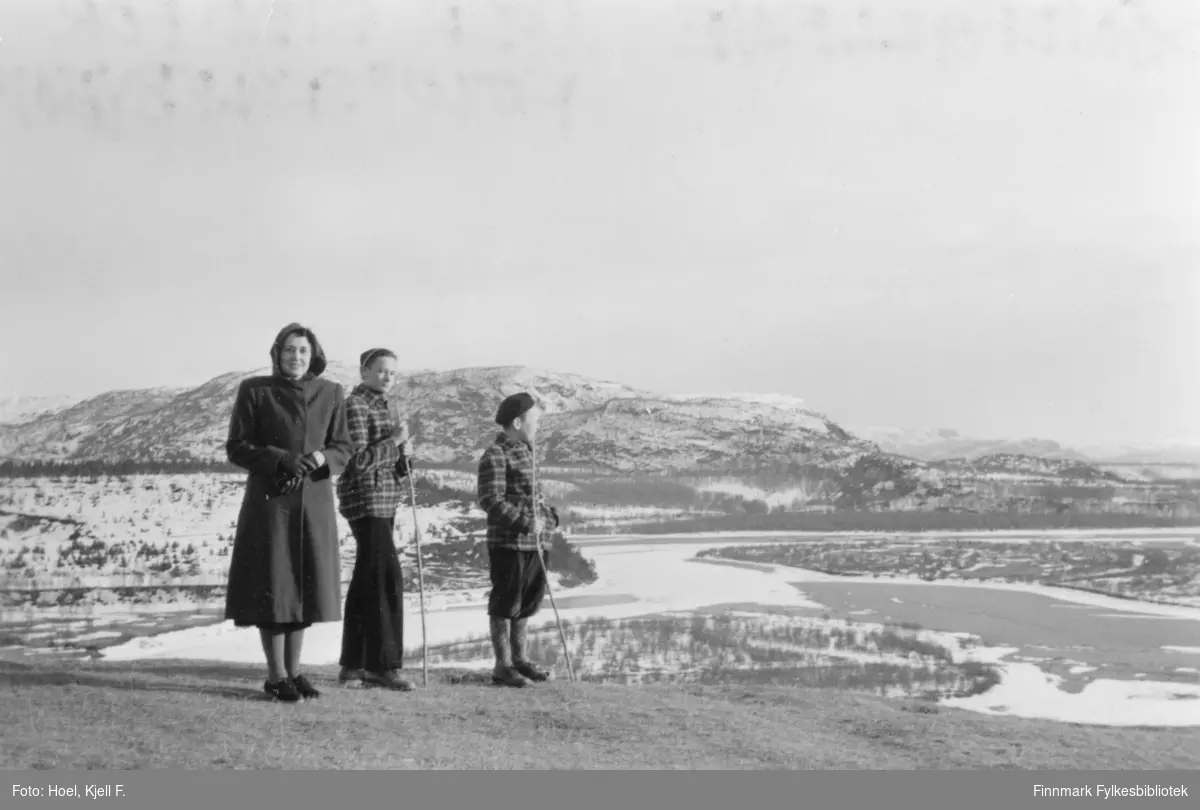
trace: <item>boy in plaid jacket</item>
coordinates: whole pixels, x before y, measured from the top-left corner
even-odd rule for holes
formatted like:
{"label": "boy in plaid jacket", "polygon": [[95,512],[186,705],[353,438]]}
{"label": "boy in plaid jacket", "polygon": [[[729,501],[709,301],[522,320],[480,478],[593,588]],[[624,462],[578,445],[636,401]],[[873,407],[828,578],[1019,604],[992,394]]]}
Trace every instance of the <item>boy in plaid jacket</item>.
{"label": "boy in plaid jacket", "polygon": [[539,491],[535,500],[532,489],[533,447],[541,411],[530,394],[522,392],[506,398],[500,405],[495,420],[503,429],[479,461],[477,491],[478,503],[487,514],[487,543],[492,587],[488,607],[491,636],[496,662],[492,680],[497,684],[522,688],[532,681],[545,681],[550,675],[532,664],[526,656],[527,624],[529,618],[538,612],[546,591],[545,559],[538,559],[538,538],[559,525],[557,510],[547,504]]}

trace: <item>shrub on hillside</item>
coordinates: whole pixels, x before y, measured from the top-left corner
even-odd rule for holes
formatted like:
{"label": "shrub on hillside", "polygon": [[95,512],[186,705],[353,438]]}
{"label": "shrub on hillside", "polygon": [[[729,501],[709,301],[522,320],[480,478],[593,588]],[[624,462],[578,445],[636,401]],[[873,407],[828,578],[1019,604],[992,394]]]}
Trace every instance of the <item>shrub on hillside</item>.
{"label": "shrub on hillside", "polygon": [[[434,506],[444,503],[464,500],[464,490],[448,486],[444,486],[436,482],[418,475],[414,483],[418,506]],[[403,484],[405,495],[409,496],[407,483]],[[408,496],[404,501],[408,503]]]}
{"label": "shrub on hillside", "polygon": [[578,549],[567,541],[561,532],[556,532],[547,551],[547,568],[551,571],[562,574],[562,583],[569,587],[577,585],[589,584],[598,579],[594,563],[582,555]]}
{"label": "shrub on hillside", "polygon": [[[489,569],[486,541],[481,537],[467,537],[461,539],[447,540],[422,546],[422,562],[426,586],[435,588],[450,580],[461,580],[463,569],[485,572]],[[594,564],[580,553],[578,549],[567,541],[561,532],[555,532],[547,549],[547,569],[561,575],[562,584],[567,587],[573,587],[594,582],[597,577]],[[405,566],[406,588],[416,587],[415,561]],[[405,550],[411,555],[415,553],[415,548],[410,547]]]}

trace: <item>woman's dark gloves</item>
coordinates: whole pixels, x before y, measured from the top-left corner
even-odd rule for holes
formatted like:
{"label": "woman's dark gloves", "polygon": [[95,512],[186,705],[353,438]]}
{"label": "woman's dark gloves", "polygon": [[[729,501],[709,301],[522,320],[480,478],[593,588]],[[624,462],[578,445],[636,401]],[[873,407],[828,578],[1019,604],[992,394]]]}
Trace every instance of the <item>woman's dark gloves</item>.
{"label": "woman's dark gloves", "polygon": [[280,458],[278,465],[278,471],[283,475],[292,478],[300,478],[308,474],[309,470],[316,468],[311,466],[311,460],[306,462],[305,457],[298,454],[290,453]]}
{"label": "woman's dark gloves", "polygon": [[281,470],[273,476],[273,481],[278,495],[286,495],[291,493],[298,489],[302,484],[303,478],[299,476],[293,476]]}
{"label": "woman's dark gloves", "polygon": [[279,459],[277,470],[273,477],[276,488],[280,494],[285,495],[295,491],[302,485],[303,479],[319,469],[322,465],[313,453],[303,454],[290,453]]}
{"label": "woman's dark gloves", "polygon": [[278,468],[280,472],[288,476],[298,478],[307,476],[314,472],[322,466],[315,453],[302,454],[289,453],[279,460]]}

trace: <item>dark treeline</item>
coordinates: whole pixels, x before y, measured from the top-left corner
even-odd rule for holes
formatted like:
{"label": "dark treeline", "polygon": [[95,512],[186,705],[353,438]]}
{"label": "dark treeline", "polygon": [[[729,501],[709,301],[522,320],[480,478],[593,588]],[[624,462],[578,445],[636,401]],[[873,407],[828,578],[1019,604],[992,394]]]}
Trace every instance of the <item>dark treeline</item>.
{"label": "dark treeline", "polygon": [[71,461],[49,460],[0,460],[0,478],[90,477],[161,474],[230,473],[240,473],[245,471],[227,462],[205,461],[191,458],[185,459],[144,461],[116,461],[94,460]]}

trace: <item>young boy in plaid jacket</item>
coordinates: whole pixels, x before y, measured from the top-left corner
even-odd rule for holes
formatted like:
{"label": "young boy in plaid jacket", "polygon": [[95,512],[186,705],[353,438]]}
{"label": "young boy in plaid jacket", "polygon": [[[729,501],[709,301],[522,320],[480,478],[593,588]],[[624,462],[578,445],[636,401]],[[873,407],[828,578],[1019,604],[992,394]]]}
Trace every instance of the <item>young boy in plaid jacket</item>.
{"label": "young boy in plaid jacket", "polygon": [[547,504],[539,491],[536,501],[532,490],[533,446],[541,411],[531,394],[522,392],[506,398],[500,405],[495,420],[503,429],[479,461],[477,491],[478,503],[487,514],[487,543],[492,587],[488,607],[491,636],[496,661],[493,676],[495,684],[523,688],[530,681],[545,681],[550,675],[532,664],[526,656],[527,620],[538,612],[546,591],[545,559],[538,560],[538,538],[559,525],[557,510]]}

